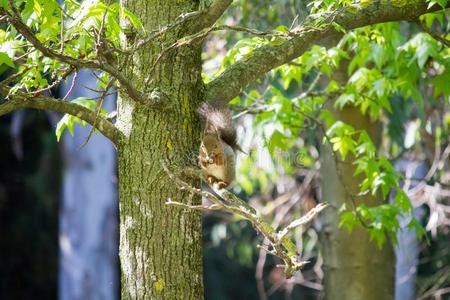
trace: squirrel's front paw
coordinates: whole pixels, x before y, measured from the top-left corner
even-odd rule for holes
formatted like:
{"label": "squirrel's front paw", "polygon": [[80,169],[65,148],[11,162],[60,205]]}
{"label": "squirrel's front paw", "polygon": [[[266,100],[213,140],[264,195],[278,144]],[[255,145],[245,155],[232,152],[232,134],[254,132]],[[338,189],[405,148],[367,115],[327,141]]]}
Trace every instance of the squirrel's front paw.
{"label": "squirrel's front paw", "polygon": [[215,178],[211,176],[207,176],[207,181],[210,186],[214,185],[213,184],[216,180]]}

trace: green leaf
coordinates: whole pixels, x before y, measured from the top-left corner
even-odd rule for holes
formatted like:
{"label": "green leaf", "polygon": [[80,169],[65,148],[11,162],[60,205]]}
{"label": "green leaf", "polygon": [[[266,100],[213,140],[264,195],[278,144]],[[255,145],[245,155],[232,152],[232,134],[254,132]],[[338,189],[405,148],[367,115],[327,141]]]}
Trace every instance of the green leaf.
{"label": "green leaf", "polygon": [[422,69],[430,57],[435,57],[439,53],[440,46],[436,40],[426,33],[419,33],[413,38],[400,48],[400,50],[405,50],[408,52],[413,54],[415,59],[417,59],[418,66]]}
{"label": "green leaf", "polygon": [[336,100],[334,106],[337,108],[342,109],[348,104],[354,104],[355,102],[355,95],[353,94],[341,94]]}
{"label": "green leaf", "polygon": [[73,136],[74,132],[74,123],[78,121],[75,120],[79,120],[78,124],[82,121],[78,118],[68,114],[65,114],[63,117],[57,124],[55,132],[58,143],[59,142],[63,132],[67,128],[70,134]]}
{"label": "green leaf", "polygon": [[344,228],[350,232],[353,230],[354,226],[358,224],[359,221],[358,220],[354,212],[350,211],[345,211],[340,214],[340,219],[339,226],[340,228]]}
{"label": "green leaf", "polygon": [[370,240],[374,241],[379,249],[381,250],[384,244],[385,240],[385,235],[383,230],[382,229],[374,228],[369,228],[368,230],[369,232]]}
{"label": "green leaf", "polygon": [[277,148],[283,149],[287,149],[288,147],[287,139],[286,136],[279,131],[277,130],[275,130],[272,134],[270,140],[269,139],[268,149],[271,155],[274,155],[274,150]]}
{"label": "green leaf", "polygon": [[403,213],[409,213],[412,211],[413,207],[409,198],[404,190],[400,188],[397,188],[396,190],[396,194],[393,201],[395,205],[396,205],[400,208]]}
{"label": "green leaf", "polygon": [[[84,127],[87,123],[75,116],[69,114],[65,114],[61,120],[57,124],[55,132],[58,143],[65,129],[67,129],[72,136],[74,135],[74,125],[79,124]],[[97,105],[96,101],[83,97],[78,97],[70,102],[77,104],[86,108],[92,111],[95,111]],[[105,117],[108,113],[104,108],[100,112],[99,117]]]}
{"label": "green leaf", "polygon": [[442,94],[444,96],[449,96],[450,94],[450,67],[446,67],[445,71],[431,80],[435,87],[434,92],[434,96],[437,97]]}
{"label": "green leaf", "polygon": [[448,0],[427,0],[428,4],[428,9],[429,9],[436,4],[440,6],[444,9],[445,9],[448,2]]}
{"label": "green leaf", "polygon": [[11,58],[5,53],[4,52],[0,52],[0,67],[3,63],[4,64],[12,68],[15,68],[15,65]]}
{"label": "green leaf", "polygon": [[145,29],[141,21],[137,16],[127,9],[123,7],[121,7],[121,17],[124,18],[128,18],[133,26],[135,28],[144,32],[145,32]]}
{"label": "green leaf", "polygon": [[337,32],[347,33],[346,32],[348,31],[345,28],[336,22],[332,22],[332,25]]}
{"label": "green leaf", "polygon": [[353,127],[342,122],[338,121],[330,127],[327,131],[327,135],[330,139],[330,141],[333,145],[333,151],[339,151],[339,152],[344,160],[349,152],[356,154],[356,148],[357,142],[351,137],[355,132]]}

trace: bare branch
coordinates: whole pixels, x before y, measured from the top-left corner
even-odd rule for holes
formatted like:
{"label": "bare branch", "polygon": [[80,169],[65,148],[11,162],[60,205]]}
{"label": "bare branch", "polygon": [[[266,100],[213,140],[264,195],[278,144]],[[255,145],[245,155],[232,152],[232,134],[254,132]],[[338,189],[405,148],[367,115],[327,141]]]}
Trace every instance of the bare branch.
{"label": "bare branch", "polygon": [[190,205],[174,201],[173,202],[170,198],[166,200],[166,205],[170,205],[177,206],[190,209],[199,210],[203,210],[201,211],[207,210],[216,211],[221,209],[222,208],[220,205],[216,204],[212,204],[208,206],[198,205]]}
{"label": "bare branch", "polygon": [[309,221],[327,206],[324,204],[318,205],[317,209],[313,210],[302,218],[293,222],[286,228],[277,233],[273,227],[259,216],[255,209],[232,193],[225,189],[219,189],[213,186],[214,193],[198,189],[192,186],[173,174],[168,168],[166,164],[162,161],[162,166],[166,173],[175,183],[180,189],[185,190],[193,194],[199,195],[209,200],[214,203],[208,206],[196,205],[191,205],[173,201],[169,198],[165,204],[173,205],[185,208],[199,210],[219,210],[235,214],[249,221],[264,237],[268,247],[264,247],[265,251],[280,258],[283,262],[283,267],[287,278],[292,277],[306,262],[300,261],[295,244],[287,237],[288,232],[294,228]]}
{"label": "bare branch", "polygon": [[[63,81],[75,71],[75,68],[71,67],[68,67],[64,73],[56,80],[52,83],[46,87],[32,92],[33,95],[35,96],[41,94],[46,91],[48,91],[60,84]],[[9,82],[3,82],[2,83],[6,84]],[[21,74],[17,75],[19,76],[23,75]],[[10,77],[14,77],[14,74],[13,76]]]}
{"label": "bare branch", "polygon": [[68,90],[62,100],[66,100],[68,97],[72,92],[76,82],[78,76],[78,72],[77,70],[72,78],[71,84]]}
{"label": "bare branch", "polygon": [[96,128],[98,130],[115,144],[119,142],[122,137],[122,133],[109,121],[101,116],[97,116],[95,112],[75,103],[54,98],[51,97],[39,96],[32,97],[25,93],[21,92],[14,92],[14,94],[10,94],[10,88],[4,84],[0,84],[0,94],[6,98],[5,102],[0,105],[0,116],[4,115],[13,111],[24,108],[31,108],[45,110],[51,110],[70,114],[79,118],[85,121]]}
{"label": "bare branch", "polygon": [[213,26],[211,31],[216,31],[227,30],[231,31],[244,32],[257,36],[277,36],[284,37],[286,38],[290,36],[288,33],[277,31],[261,31],[254,29],[241,26],[221,25],[217,26]]}
{"label": "bare branch", "polygon": [[306,224],[313,220],[320,212],[328,206],[326,203],[319,203],[304,216],[301,218],[293,221],[289,224],[282,230],[278,233],[278,239],[281,240],[291,231],[296,228]]}
{"label": "bare branch", "polygon": [[[228,68],[218,77],[208,84],[206,95],[207,100],[211,100],[227,102],[236,96],[250,83],[255,81],[269,71],[292,60],[301,55],[314,44],[338,35],[343,34],[335,29],[333,25],[337,23],[344,29],[349,30],[363,26],[386,22],[406,20],[413,21],[423,14],[441,9],[437,4],[429,8],[426,0],[417,1],[411,1],[399,6],[392,1],[379,2],[375,0],[369,4],[357,4],[335,11],[310,16],[303,24],[293,29],[290,33],[291,37],[286,37],[284,42],[273,45],[269,44],[258,48],[251,53]],[[322,22],[321,26],[316,24]]]}
{"label": "bare branch", "polygon": [[109,90],[112,86],[114,82],[114,79],[111,79],[108,83],[105,89],[100,97],[100,99],[97,103],[96,110],[96,116],[94,122],[90,131],[87,137],[83,143],[79,148],[81,148],[85,146],[89,141],[93,134],[100,116],[100,113],[103,107],[103,104],[106,98],[109,93]]}

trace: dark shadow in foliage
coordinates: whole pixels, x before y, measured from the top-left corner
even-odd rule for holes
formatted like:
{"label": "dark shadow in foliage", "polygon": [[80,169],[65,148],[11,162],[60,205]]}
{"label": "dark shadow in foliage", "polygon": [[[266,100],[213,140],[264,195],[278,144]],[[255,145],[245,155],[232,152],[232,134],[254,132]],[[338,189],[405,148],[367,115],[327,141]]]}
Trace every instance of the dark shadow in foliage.
{"label": "dark shadow in foliage", "polygon": [[17,148],[14,154],[10,133],[11,115],[2,117],[0,121],[0,183],[0,225],[2,236],[0,240],[0,251],[2,260],[0,264],[0,299],[57,299],[58,235],[58,199],[60,186],[61,168],[60,157],[54,135],[45,113],[34,111],[26,111],[23,120],[21,134],[21,149],[23,153],[22,160],[17,157]]}

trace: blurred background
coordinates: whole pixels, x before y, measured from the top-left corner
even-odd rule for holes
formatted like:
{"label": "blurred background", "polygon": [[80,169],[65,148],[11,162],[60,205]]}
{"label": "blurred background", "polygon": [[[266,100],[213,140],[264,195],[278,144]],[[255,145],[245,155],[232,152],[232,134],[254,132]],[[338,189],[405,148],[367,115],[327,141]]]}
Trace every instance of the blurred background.
{"label": "blurred background", "polygon": [[[119,287],[117,182],[114,147],[100,135],[91,133],[91,128],[76,125],[73,137],[67,131],[58,144],[55,135],[55,128],[62,115],[38,111],[25,110],[0,118],[0,227],[4,238],[0,239],[0,299],[118,299]],[[449,162],[450,148],[448,138],[437,144],[436,134],[448,134],[449,104],[430,101],[423,104],[392,99],[392,113],[387,115],[385,140],[397,144],[397,154],[392,159],[397,169],[405,175],[405,184],[415,207],[415,214],[426,228],[427,239],[418,243],[414,233],[404,230],[399,233],[399,244],[397,248],[396,300],[421,299],[450,299],[450,169]],[[322,260],[319,242],[321,222],[317,220],[295,232],[295,242],[302,251],[302,258],[311,262],[291,280],[285,281],[282,270],[276,267],[277,261],[256,246],[262,242],[250,224],[231,215],[207,212],[204,217],[204,280],[207,300],[268,299],[320,299],[323,279]],[[303,214],[320,202],[319,165],[319,146],[321,142],[312,126],[304,125],[298,135],[282,141],[267,141],[285,120],[275,120],[236,109],[234,113],[242,148],[250,153],[239,157],[237,182],[233,191],[257,208],[276,228]],[[228,10],[222,22],[266,31],[281,25],[289,27],[305,18],[307,1],[282,0],[278,1],[254,0],[240,0]],[[276,97],[286,99],[293,97],[316,80],[317,73],[313,70],[298,82],[293,81],[287,87],[283,86],[284,75],[277,72],[269,74],[256,85],[248,89],[240,100],[267,101]],[[233,45],[244,47],[246,34],[241,32],[214,33],[205,43],[203,58],[205,77],[211,77],[232,57]],[[63,98],[70,90],[69,99],[80,97],[98,97],[95,73],[84,69],[75,81],[71,78],[50,93]],[[116,93],[111,91],[104,105],[109,112],[114,110]],[[405,35],[416,33],[412,25],[402,24]],[[283,152],[277,152],[270,142],[285,146]],[[424,86],[423,94],[430,94]]]}

